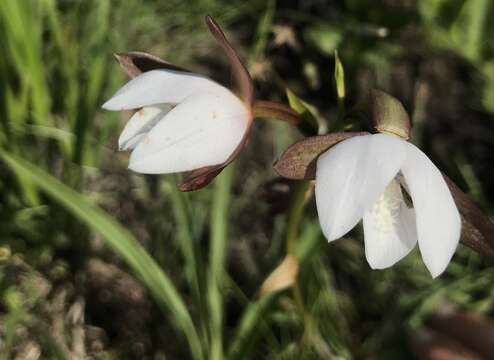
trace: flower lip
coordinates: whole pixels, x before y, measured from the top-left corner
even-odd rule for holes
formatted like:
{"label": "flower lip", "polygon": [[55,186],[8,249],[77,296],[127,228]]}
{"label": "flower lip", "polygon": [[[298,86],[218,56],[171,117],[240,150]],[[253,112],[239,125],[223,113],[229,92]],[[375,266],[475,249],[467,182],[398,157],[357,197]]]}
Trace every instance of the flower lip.
{"label": "flower lip", "polygon": [[415,216],[414,209],[410,208],[406,205],[400,184],[395,178],[386,188],[384,192],[373,206],[364,213],[363,219],[365,250],[366,258],[372,269],[383,269],[391,266],[404,257],[414,248],[417,241],[417,233],[415,223]]}

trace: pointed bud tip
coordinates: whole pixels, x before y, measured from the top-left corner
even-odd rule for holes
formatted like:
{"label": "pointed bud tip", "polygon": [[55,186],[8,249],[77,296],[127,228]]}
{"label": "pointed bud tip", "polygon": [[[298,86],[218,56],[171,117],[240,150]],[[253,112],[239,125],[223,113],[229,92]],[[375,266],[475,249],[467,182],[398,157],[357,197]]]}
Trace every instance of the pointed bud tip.
{"label": "pointed bud tip", "polygon": [[218,32],[222,33],[221,29],[219,25],[214,19],[212,16],[208,15],[206,15],[205,20],[206,24],[210,30],[213,34]]}

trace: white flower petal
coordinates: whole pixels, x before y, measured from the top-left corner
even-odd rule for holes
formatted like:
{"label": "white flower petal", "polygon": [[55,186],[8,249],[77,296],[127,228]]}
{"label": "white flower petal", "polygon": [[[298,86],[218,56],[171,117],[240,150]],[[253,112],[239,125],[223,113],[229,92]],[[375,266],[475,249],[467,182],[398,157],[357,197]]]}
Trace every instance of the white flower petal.
{"label": "white flower petal", "polygon": [[374,204],[387,186],[396,175],[405,159],[406,153],[403,140],[392,136],[382,134],[358,136],[339,143],[320,156],[317,162],[315,194],[318,213],[322,229],[329,242],[342,236],[354,227],[362,217],[365,210]]}
{"label": "white flower petal", "polygon": [[143,108],[138,111],[129,119],[118,140],[119,150],[129,150],[133,149],[156,124],[161,119],[172,109],[172,105],[163,104]]}
{"label": "white flower petal", "polygon": [[171,70],[154,70],[143,73],[131,80],[126,84],[109,100],[102,106],[105,110],[118,110],[135,109],[155,104],[166,103],[175,104],[181,102],[186,98],[193,94],[202,93],[211,93],[218,92],[222,93],[228,90],[215,82],[205,77],[199,75]]}
{"label": "white flower petal", "polygon": [[459,241],[461,229],[461,218],[448,187],[441,173],[425,154],[412,144],[407,143],[407,159],[402,167],[402,171],[410,193],[415,211],[419,246],[423,260],[433,277],[440,275],[445,269],[454,253]]}
{"label": "white flower petal", "polygon": [[129,168],[137,172],[152,174],[188,171],[206,166],[221,164],[231,155],[241,140],[247,129],[250,115],[249,111],[239,99],[231,93],[221,95],[215,94],[205,94],[191,97],[171,110],[146,136],[133,151],[130,158]]}
{"label": "white flower petal", "polygon": [[417,240],[416,224],[414,210],[408,208],[404,201],[399,182],[394,179],[386,188],[384,192],[375,204],[365,212],[363,218],[365,249],[366,257],[369,264],[373,269],[382,269],[390,267],[409,253],[415,245]]}

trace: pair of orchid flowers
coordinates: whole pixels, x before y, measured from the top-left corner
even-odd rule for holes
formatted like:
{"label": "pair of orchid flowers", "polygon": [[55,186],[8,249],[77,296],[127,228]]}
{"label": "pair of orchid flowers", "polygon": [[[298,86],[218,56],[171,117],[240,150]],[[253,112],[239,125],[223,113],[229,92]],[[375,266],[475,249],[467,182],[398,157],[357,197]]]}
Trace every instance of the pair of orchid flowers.
{"label": "pair of orchid flowers", "polygon": [[[401,103],[383,92],[374,91],[374,114],[376,134],[351,132],[335,133],[307,138],[293,145],[282,155],[275,168],[280,175],[292,179],[315,179],[315,195],[319,220],[324,234],[329,242],[341,238],[363,219],[366,258],[372,268],[380,269],[389,267],[408,254],[418,242],[424,263],[434,278],[445,270],[459,242],[461,230],[461,218],[445,179],[441,173],[425,154],[409,142],[410,123]],[[211,80],[148,54],[135,52],[116,55],[118,61],[131,80],[102,106],[108,110],[137,110],[125,127],[119,139],[119,150],[131,150],[129,169],[140,173],[160,174],[190,171],[189,175],[178,187],[183,191],[197,190],[207,185],[231,162],[236,158],[249,139],[254,117],[261,115],[277,118],[296,124],[300,119],[297,113],[284,105],[267,101],[256,101],[250,75],[217,23],[208,15],[206,22],[212,34],[226,54],[233,71],[235,88],[234,92]]]}

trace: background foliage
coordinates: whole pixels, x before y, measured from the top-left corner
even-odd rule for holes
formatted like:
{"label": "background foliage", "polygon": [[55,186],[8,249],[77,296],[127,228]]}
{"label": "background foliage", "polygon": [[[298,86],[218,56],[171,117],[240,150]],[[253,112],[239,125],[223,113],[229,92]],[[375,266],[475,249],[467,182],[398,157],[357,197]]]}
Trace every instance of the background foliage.
{"label": "background foliage", "polygon": [[[0,5],[0,291],[0,357],[23,359],[52,358],[139,359],[302,358],[406,358],[412,355],[408,337],[421,329],[428,314],[446,304],[494,316],[492,287],[494,273],[489,261],[461,246],[445,274],[433,282],[416,251],[388,271],[371,271],[364,258],[361,229],[355,229],[346,239],[328,245],[320,232],[313,200],[303,201],[308,185],[277,180],[271,165],[284,149],[302,135],[283,124],[257,121],[248,150],[207,189],[189,194],[178,193],[175,184],[180,176],[143,176],[126,170],[127,154],[115,152],[117,137],[129,114],[102,112],[99,107],[125,80],[111,53],[132,50],[146,51],[205,73],[228,85],[230,74],[203,22],[205,13],[215,17],[243,56],[255,80],[258,98],[286,101],[286,88],[316,108],[323,128],[367,129],[366,120],[352,115],[351,108],[359,104],[369,87],[380,87],[402,100],[412,115],[414,126],[413,140],[491,215],[494,210],[494,71],[494,27],[488,16],[494,11],[492,0],[407,0],[283,1],[169,0],[165,1],[111,0],[1,0]],[[266,276],[284,259],[288,240],[300,262],[299,288],[260,298],[257,293]],[[336,48],[345,71],[346,98],[338,102],[334,74]],[[342,121],[342,109],[349,115]]]}

